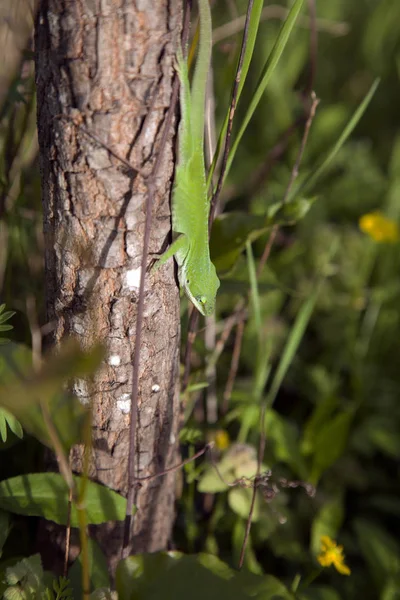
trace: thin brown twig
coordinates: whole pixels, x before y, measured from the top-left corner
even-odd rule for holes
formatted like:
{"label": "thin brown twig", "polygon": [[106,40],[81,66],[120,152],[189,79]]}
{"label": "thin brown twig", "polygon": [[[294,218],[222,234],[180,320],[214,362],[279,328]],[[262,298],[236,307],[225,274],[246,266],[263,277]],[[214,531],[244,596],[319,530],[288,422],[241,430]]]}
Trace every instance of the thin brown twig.
{"label": "thin brown twig", "polygon": [[146,481],[148,482],[152,480],[178,470],[187,464],[195,460],[204,454],[209,450],[211,450],[214,446],[214,442],[210,442],[205,445],[205,447],[196,453],[191,457],[182,461],[177,465],[166,469],[162,472],[147,476],[138,478],[136,478],[136,482],[142,482]]}
{"label": "thin brown twig", "polygon": [[[100,145],[107,149],[110,154],[129,169],[129,171],[132,171],[137,174],[142,174],[144,178],[146,176],[141,169],[131,164],[127,159],[123,157],[119,154],[113,149],[102,141],[100,137],[95,134],[79,123],[79,130],[92,139]],[[74,117],[66,115],[59,115],[60,118],[71,120],[75,123]]]}
{"label": "thin brown twig", "polygon": [[305,127],[299,150],[296,161],[292,170],[290,178],[282,201],[284,204],[288,201],[291,189],[297,177],[298,177],[300,164],[303,156],[312,122],[315,116],[316,109],[319,103],[319,100],[313,90],[311,93],[311,105],[309,115]]}
{"label": "thin brown twig", "polygon": [[234,327],[238,324],[242,317],[241,312],[235,311],[222,323],[223,327],[218,340],[215,345],[214,351],[211,357],[210,356],[210,361],[212,364],[216,364],[225,347],[227,342]]}
{"label": "thin brown twig", "polygon": [[[136,433],[138,406],[140,353],[144,306],[146,267],[148,255],[152,216],[152,207],[154,202],[156,177],[161,167],[164,150],[166,145],[178,99],[179,85],[179,78],[175,75],[172,91],[171,101],[160,142],[159,152],[156,157],[153,169],[148,181],[148,192],[146,202],[146,219],[142,253],[141,270],[135,337],[135,350],[132,371],[132,382],[131,405],[129,441],[128,474],[128,490],[122,549],[122,557],[126,558],[129,553],[133,514],[132,516],[135,491],[135,467],[136,445]],[[182,41],[184,48],[188,37],[190,17],[189,6],[188,4],[184,20]]]}

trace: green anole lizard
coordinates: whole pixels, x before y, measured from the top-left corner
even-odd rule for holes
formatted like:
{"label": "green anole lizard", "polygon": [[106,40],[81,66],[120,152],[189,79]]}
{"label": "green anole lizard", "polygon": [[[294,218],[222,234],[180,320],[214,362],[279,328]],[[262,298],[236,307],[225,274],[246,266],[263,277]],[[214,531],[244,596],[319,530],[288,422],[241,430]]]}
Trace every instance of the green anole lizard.
{"label": "green anole lizard", "polygon": [[172,199],[172,218],[173,242],[152,269],[156,270],[174,255],[178,266],[178,277],[180,286],[201,314],[208,316],[214,312],[216,296],[220,283],[214,266],[210,258],[208,225],[210,206],[207,190],[204,157],[204,122],[206,86],[211,57],[212,41],[211,15],[208,0],[198,0],[200,19],[200,31],[198,55],[191,88],[189,83],[188,68],[179,45],[177,56],[177,70],[180,81],[180,97],[181,119],[179,127],[179,154],[176,168]]}

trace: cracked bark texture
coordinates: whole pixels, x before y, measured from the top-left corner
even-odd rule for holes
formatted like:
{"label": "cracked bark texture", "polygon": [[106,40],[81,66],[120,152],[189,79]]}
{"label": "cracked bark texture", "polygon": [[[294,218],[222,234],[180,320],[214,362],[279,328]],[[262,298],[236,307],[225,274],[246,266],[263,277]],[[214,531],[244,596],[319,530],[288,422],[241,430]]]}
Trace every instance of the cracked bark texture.
{"label": "cracked bark texture", "polygon": [[[75,336],[85,349],[101,339],[108,351],[104,363],[91,382],[75,381],[74,391],[82,402],[93,406],[93,447],[90,476],[126,496],[130,397],[139,281],[147,195],[146,177],[151,171],[158,148],[171,95],[175,49],[181,29],[181,2],[173,0],[41,0],[36,24],[36,71],[38,102],[38,119],[46,249],[47,319],[55,322],[54,343],[59,345],[66,336]],[[177,462],[179,336],[179,296],[171,260],[169,265],[147,278],[141,352],[137,438],[137,472],[140,477],[161,471]],[[137,499],[138,512],[134,520],[133,552],[154,551],[167,547],[174,516],[175,475],[171,474],[154,480],[140,489]],[[158,252],[165,243],[170,229],[169,197],[173,172],[173,132],[172,127],[156,184],[150,252]],[[112,571],[121,548],[122,525],[113,523],[95,529]],[[142,173],[131,171],[79,128],[78,121]],[[73,470],[81,471],[81,448],[73,452]]]}

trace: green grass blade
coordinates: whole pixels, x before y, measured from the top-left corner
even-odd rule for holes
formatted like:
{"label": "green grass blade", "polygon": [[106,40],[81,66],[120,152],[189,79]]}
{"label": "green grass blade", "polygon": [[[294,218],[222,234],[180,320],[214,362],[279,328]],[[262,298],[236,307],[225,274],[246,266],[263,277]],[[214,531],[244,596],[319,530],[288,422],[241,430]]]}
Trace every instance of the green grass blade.
{"label": "green grass blade", "polygon": [[267,408],[270,408],[274,402],[277,394],[296,353],[314,309],[318,294],[318,288],[316,288],[303,304],[297,316],[294,324],[290,332],[289,337],[284,348],[282,356],[272,382],[271,388],[268,394],[266,404]]}
{"label": "green grass blade", "polygon": [[259,340],[261,335],[261,328],[262,322],[261,317],[260,302],[258,286],[254,258],[250,241],[246,241],[246,248],[247,260],[251,290],[251,298],[254,312],[254,316]]}
{"label": "green grass blade", "polygon": [[353,115],[335,144],[321,164],[303,183],[297,191],[293,193],[293,196],[301,191],[302,194],[308,194],[321,176],[327,169],[341,148],[347,140],[360,120],[367,108],[379,84],[380,80],[378,77],[373,83],[365,97]]}
{"label": "green grass blade", "polygon": [[230,151],[225,174],[225,179],[229,171],[239,144],[244,133],[259,103],[281,57],[302,6],[304,0],[296,0],[290,10],[288,15],[282,26],[277,39],[271,52],[264,66],[256,89],[249,107],[239,131]]}
{"label": "green grass blade", "polygon": [[[237,105],[246,79],[253,54],[256,39],[264,2],[264,0],[255,0],[252,9],[249,24],[247,41],[246,46],[241,73],[236,102]],[[230,107],[229,105],[225,119],[220,132],[212,164],[209,171],[207,184],[209,184],[213,176],[218,158],[220,154],[227,130],[229,119]]]}

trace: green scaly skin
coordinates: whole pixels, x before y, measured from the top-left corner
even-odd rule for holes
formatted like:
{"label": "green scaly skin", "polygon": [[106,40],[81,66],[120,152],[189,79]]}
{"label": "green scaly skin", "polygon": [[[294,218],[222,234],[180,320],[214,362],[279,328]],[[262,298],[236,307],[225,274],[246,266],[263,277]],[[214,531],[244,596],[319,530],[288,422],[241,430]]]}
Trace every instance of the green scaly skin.
{"label": "green scaly skin", "polygon": [[204,158],[204,119],[206,86],[211,57],[212,39],[211,14],[208,0],[198,0],[200,17],[200,36],[198,56],[191,89],[189,82],[187,65],[179,48],[177,56],[177,68],[180,80],[180,96],[181,118],[179,129],[179,155],[176,169],[172,200],[172,225],[174,240],[172,245],[161,257],[155,267],[156,270],[174,254],[178,267],[178,277],[180,285],[188,297],[201,314],[208,317],[214,312],[217,291],[220,285],[215,268],[210,258],[209,246],[208,223],[210,207],[207,191]]}

